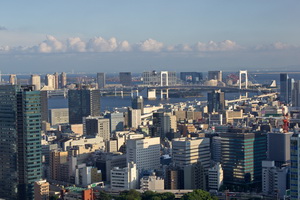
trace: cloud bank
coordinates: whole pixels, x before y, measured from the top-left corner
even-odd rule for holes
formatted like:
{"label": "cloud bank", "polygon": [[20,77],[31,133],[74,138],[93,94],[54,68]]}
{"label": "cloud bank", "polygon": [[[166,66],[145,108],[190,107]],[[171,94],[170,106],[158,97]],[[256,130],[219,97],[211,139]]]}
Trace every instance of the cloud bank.
{"label": "cloud bank", "polygon": [[[293,48],[300,48],[297,46],[289,45],[281,42],[265,45],[259,45],[252,47],[245,47],[236,43],[235,41],[229,40],[225,40],[220,42],[210,41],[206,43],[202,42],[198,42],[194,44],[182,44],[168,45],[154,39],[150,38],[140,42],[131,44],[126,40],[120,41],[113,37],[106,39],[102,37],[95,37],[85,41],[78,37],[73,37],[62,40],[60,40],[51,35],[47,35],[45,40],[36,45],[30,46],[0,46],[0,53],[16,53],[14,54],[22,53],[38,53],[42,54],[57,53],[91,53],[114,52],[150,52],[157,53],[161,52],[170,53],[174,52],[185,53],[197,53],[201,54],[205,53],[222,52],[229,52],[251,50],[257,51],[278,50],[285,50]],[[0,30],[5,27],[0,26]]]}

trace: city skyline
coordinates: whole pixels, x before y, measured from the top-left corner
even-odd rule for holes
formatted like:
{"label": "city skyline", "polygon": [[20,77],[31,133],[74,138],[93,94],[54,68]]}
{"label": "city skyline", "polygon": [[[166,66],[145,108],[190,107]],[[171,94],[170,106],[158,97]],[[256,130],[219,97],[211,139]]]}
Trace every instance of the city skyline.
{"label": "city skyline", "polygon": [[82,71],[83,67],[86,72],[99,71],[107,72],[122,71],[121,69],[140,72],[154,69],[179,70],[183,67],[189,71],[202,71],[206,69],[229,71],[244,68],[251,70],[263,69],[270,70],[285,68],[295,70],[299,67],[300,61],[297,57],[300,51],[300,42],[297,36],[300,32],[297,22],[300,16],[297,10],[299,2],[263,1],[240,2],[236,1],[225,2],[207,1],[192,1],[188,4],[178,1],[152,2],[120,2],[116,1],[104,2],[82,2],[78,1],[54,3],[50,4],[39,2],[30,1],[28,2],[9,2],[1,3],[2,11],[0,15],[4,21],[0,22],[0,70],[5,73],[25,72],[29,71],[46,72],[51,68],[55,71],[65,67],[65,71]]}

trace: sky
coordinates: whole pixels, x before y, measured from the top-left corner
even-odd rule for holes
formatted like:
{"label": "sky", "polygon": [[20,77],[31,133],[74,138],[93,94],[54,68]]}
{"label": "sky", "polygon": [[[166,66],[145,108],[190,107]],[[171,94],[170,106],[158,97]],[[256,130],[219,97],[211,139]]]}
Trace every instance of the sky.
{"label": "sky", "polygon": [[235,71],[240,69],[255,70],[300,70],[300,1],[294,0],[217,0],[190,0],[186,1],[178,0],[153,0],[149,1],[133,0],[85,0],[64,0],[40,1],[36,0],[18,1],[0,1],[0,70],[4,73],[45,73],[58,71],[73,72],[117,72],[124,71],[141,72],[150,70],[195,71],[204,72],[210,70]]}

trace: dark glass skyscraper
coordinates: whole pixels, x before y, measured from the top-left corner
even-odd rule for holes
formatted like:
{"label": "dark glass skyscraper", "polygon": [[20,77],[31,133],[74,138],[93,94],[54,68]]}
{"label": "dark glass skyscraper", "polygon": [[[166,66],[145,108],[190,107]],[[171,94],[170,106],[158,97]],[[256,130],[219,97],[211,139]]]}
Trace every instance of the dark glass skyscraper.
{"label": "dark glass skyscraper", "polygon": [[144,112],[144,101],[142,96],[139,96],[135,97],[132,101],[132,108],[135,109],[141,109],[141,114],[145,113]]}
{"label": "dark glass skyscraper", "polygon": [[82,124],[83,122],[83,117],[92,116],[99,116],[100,114],[100,94],[99,90],[83,89],[79,89],[77,90],[69,90],[68,93],[69,116],[69,123],[72,124]]}
{"label": "dark glass skyscraper", "polygon": [[231,185],[238,185],[242,187],[251,186],[255,187],[254,183],[261,183],[262,167],[262,160],[265,160],[267,156],[266,154],[267,150],[267,135],[259,133],[244,132],[244,130],[234,129],[229,132],[220,134],[221,138],[222,154],[222,165],[224,172],[224,183]]}
{"label": "dark glass skyscraper", "polygon": [[22,87],[13,85],[7,85],[5,86],[0,86],[0,152],[1,150],[0,158],[1,162],[0,167],[0,198],[13,199],[33,199],[33,190],[34,182],[39,180],[42,178],[41,147],[41,104],[40,100],[41,96],[39,91],[34,91],[31,86]]}
{"label": "dark glass skyscraper", "polygon": [[105,73],[97,73],[97,82],[99,90],[100,88],[104,88],[106,83],[105,78]]}
{"label": "dark glass skyscraper", "polygon": [[198,72],[181,72],[180,75],[180,79],[185,83],[199,84],[202,81],[203,77],[202,73]]}
{"label": "dark glass skyscraper", "polygon": [[208,111],[209,113],[214,112],[219,112],[224,110],[225,108],[225,99],[224,92],[216,91],[212,91],[214,92],[208,93],[208,99],[207,97],[208,105]]}
{"label": "dark glass skyscraper", "polygon": [[119,75],[120,83],[124,86],[131,86],[132,84],[132,79],[131,72],[120,72]]}

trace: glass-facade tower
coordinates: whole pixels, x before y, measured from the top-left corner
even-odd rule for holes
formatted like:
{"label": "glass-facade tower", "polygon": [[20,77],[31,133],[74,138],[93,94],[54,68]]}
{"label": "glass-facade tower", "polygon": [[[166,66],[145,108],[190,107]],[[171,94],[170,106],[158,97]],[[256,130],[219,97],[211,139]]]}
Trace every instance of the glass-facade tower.
{"label": "glass-facade tower", "polygon": [[34,182],[40,180],[42,176],[41,149],[41,112],[40,91],[33,91],[33,87],[30,86],[22,87],[14,85],[7,85],[5,86],[0,86],[0,152],[1,150],[0,158],[1,162],[0,167],[0,197],[7,199],[33,199],[33,190]]}

